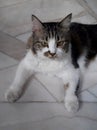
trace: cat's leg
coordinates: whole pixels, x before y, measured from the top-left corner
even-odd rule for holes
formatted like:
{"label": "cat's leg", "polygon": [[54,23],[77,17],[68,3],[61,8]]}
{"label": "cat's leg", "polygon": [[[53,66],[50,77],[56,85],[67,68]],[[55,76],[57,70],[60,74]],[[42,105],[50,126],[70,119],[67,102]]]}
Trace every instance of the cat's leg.
{"label": "cat's leg", "polygon": [[[68,73],[68,74],[62,77],[64,83],[65,85],[66,81],[67,78],[67,82],[68,84],[65,90],[65,95],[64,99],[65,107],[69,112],[73,112],[73,113],[77,111],[79,107],[79,103],[78,98],[76,94],[76,90],[79,82],[79,69],[74,69],[73,71],[69,72]],[[65,77],[66,76],[68,77]]]}
{"label": "cat's leg", "polygon": [[78,98],[76,94],[76,90],[79,82],[79,69],[75,69],[74,73],[72,74],[71,75],[69,80],[68,87],[67,87],[64,100],[66,109],[70,112],[76,112],[77,111],[79,107],[79,103]]}
{"label": "cat's leg", "polygon": [[10,102],[14,102],[18,100],[21,96],[23,93],[24,89],[24,85],[26,82],[34,72],[32,71],[34,70],[30,70],[28,66],[25,64],[25,60],[22,60],[20,63],[16,72],[16,75],[14,80],[12,84],[5,94],[5,98]]}

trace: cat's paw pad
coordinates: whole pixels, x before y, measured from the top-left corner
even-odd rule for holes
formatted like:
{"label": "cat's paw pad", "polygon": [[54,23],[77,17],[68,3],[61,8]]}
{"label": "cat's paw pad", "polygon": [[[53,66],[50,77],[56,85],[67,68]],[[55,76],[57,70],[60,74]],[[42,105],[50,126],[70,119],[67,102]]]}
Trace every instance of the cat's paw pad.
{"label": "cat's paw pad", "polygon": [[13,89],[8,89],[8,90],[5,94],[5,99],[9,102],[15,102],[20,98],[21,94],[21,92]]}
{"label": "cat's paw pad", "polygon": [[72,112],[73,113],[77,112],[78,108],[79,108],[79,104],[77,96],[73,95],[72,96],[66,97],[65,102],[65,108],[66,108],[68,112]]}

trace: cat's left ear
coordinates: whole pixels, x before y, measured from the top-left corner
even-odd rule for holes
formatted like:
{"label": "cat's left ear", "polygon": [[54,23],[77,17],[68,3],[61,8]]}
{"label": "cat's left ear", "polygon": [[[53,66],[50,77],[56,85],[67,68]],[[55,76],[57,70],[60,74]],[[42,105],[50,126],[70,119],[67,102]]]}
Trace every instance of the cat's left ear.
{"label": "cat's left ear", "polygon": [[32,32],[36,34],[37,36],[41,36],[43,33],[43,25],[41,21],[34,15],[32,15]]}
{"label": "cat's left ear", "polygon": [[68,15],[60,22],[59,21],[59,25],[63,28],[69,28],[71,21],[72,17],[72,13]]}

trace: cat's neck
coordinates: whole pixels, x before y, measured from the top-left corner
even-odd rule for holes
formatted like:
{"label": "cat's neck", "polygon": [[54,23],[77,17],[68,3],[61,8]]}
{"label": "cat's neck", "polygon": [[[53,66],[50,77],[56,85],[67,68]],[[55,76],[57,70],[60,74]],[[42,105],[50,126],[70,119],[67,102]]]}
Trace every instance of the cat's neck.
{"label": "cat's neck", "polygon": [[57,58],[53,59],[46,57],[42,58],[37,56],[38,55],[33,54],[32,50],[30,48],[27,54],[28,56],[27,57],[31,60],[41,61],[44,62],[48,61],[49,62],[64,62],[66,64],[69,62],[71,62],[71,49],[69,47],[69,50],[66,54],[65,52],[62,58]]}

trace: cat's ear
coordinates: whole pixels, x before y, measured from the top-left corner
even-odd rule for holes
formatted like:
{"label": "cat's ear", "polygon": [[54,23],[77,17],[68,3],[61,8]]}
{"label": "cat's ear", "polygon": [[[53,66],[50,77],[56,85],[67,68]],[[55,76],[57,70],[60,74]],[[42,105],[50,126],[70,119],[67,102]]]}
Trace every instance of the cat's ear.
{"label": "cat's ear", "polygon": [[32,15],[32,32],[36,34],[38,36],[40,36],[43,32],[43,25],[41,21],[34,15]]}
{"label": "cat's ear", "polygon": [[72,13],[68,15],[60,22],[59,21],[59,25],[64,28],[69,28],[71,21],[72,17]]}

